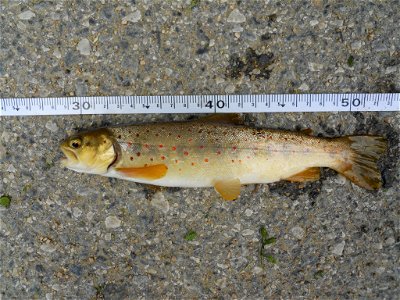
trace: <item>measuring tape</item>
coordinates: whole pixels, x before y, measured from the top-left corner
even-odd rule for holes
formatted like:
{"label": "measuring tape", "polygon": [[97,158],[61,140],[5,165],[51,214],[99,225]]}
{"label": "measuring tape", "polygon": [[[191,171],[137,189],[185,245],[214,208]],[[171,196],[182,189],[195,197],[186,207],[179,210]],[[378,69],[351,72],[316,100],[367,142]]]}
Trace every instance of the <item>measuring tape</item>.
{"label": "measuring tape", "polygon": [[60,115],[107,114],[163,113],[235,113],[258,112],[322,112],[345,111],[400,111],[400,93],[367,94],[353,93],[351,94],[275,94],[253,95],[195,95],[151,96],[117,96],[83,97],[35,98],[0,98],[0,116],[25,116]]}

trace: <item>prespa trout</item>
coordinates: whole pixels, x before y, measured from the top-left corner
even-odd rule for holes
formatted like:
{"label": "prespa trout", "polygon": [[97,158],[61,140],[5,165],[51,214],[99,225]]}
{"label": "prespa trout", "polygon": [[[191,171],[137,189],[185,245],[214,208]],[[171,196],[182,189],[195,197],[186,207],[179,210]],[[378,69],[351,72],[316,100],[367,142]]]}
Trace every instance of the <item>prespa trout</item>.
{"label": "prespa trout", "polygon": [[162,123],[103,128],[74,135],[62,142],[61,149],[66,156],[63,162],[64,166],[75,171],[96,174],[160,186],[181,187],[214,187],[226,201],[235,199],[239,196],[241,184],[269,183],[284,180],[297,182],[319,180],[320,167],[332,168],[359,186],[371,190],[381,188],[381,176],[377,166],[377,160],[386,151],[387,143],[384,138],[377,136],[350,136],[335,138],[320,138],[301,133],[276,130],[258,129],[236,124],[234,116],[226,115],[222,117],[218,115],[190,122]]}

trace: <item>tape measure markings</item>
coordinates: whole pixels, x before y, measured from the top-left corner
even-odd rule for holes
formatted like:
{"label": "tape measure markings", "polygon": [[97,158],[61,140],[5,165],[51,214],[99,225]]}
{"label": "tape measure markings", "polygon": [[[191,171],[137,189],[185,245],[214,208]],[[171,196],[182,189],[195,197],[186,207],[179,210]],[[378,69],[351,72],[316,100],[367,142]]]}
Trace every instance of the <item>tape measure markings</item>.
{"label": "tape measure markings", "polygon": [[230,113],[253,112],[321,112],[344,111],[400,111],[400,93],[370,94],[355,93],[353,94],[273,94],[251,95],[178,95],[156,96],[105,96],[83,97],[35,98],[0,98],[0,116],[58,115],[103,114],[164,113]]}

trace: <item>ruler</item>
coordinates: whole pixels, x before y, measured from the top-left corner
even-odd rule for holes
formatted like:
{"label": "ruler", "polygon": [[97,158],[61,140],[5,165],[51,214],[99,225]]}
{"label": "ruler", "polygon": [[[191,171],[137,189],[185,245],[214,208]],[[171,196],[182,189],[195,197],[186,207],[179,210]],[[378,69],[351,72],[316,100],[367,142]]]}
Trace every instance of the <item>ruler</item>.
{"label": "ruler", "polygon": [[235,113],[258,112],[307,112],[374,111],[400,111],[400,93],[382,93],[376,94],[354,93],[348,94],[273,94],[251,95],[182,95],[160,96],[113,96],[34,98],[0,98],[0,116],[26,116],[59,115],[108,114],[164,113]]}

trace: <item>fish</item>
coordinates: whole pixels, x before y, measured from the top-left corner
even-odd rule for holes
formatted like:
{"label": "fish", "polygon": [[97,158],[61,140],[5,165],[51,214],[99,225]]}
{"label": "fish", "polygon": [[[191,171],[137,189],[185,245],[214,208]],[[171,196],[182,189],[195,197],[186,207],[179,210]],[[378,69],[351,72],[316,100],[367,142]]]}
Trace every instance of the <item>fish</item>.
{"label": "fish", "polygon": [[242,185],[255,184],[265,184],[284,180],[292,182],[303,182],[320,180],[321,167],[333,169],[357,185],[368,190],[376,190],[382,186],[382,179],[377,163],[387,150],[387,141],[384,137],[371,135],[359,135],[330,138],[313,136],[310,133],[258,128],[245,126],[239,115],[225,114],[227,115],[213,115],[190,121],[157,123],[104,127],[76,133],[62,141],[60,147],[65,156],[62,162],[63,166],[74,171],[112,177],[151,185],[188,188],[213,187],[226,200],[234,200],[239,197]]}

